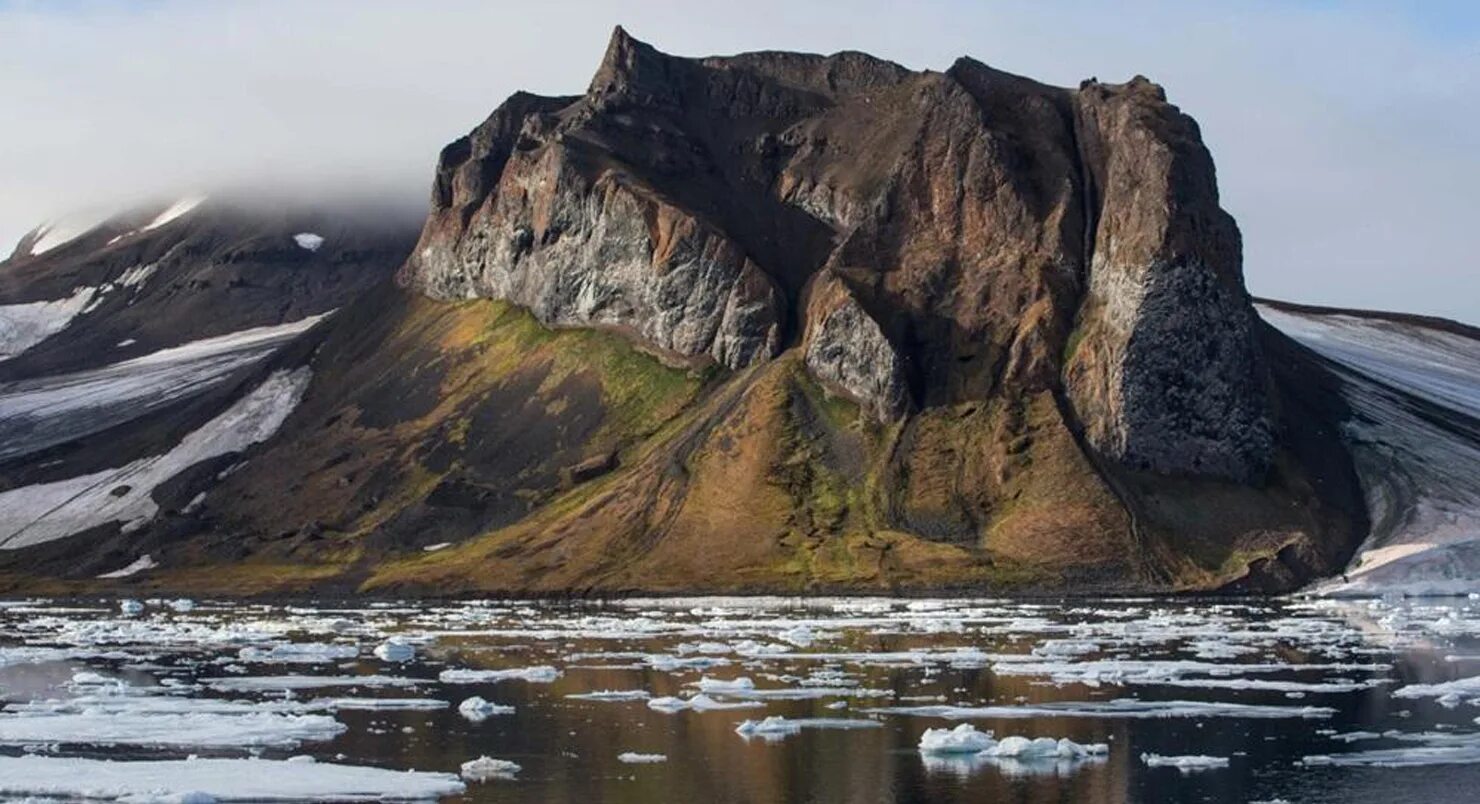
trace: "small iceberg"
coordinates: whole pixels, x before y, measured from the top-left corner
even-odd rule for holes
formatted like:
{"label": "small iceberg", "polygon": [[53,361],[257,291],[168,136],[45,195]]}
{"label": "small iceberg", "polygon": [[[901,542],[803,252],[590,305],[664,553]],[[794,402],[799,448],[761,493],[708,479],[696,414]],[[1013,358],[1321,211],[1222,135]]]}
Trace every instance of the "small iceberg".
{"label": "small iceberg", "polygon": [[1203,755],[1193,755],[1171,756],[1144,752],[1141,756],[1143,763],[1149,767],[1173,767],[1184,773],[1228,767],[1229,759],[1225,757],[1218,757]]}
{"label": "small iceberg", "polygon": [[468,781],[480,782],[498,779],[511,779],[521,770],[521,766],[513,762],[484,756],[462,763],[460,770],[461,778]]}
{"label": "small iceberg", "polygon": [[630,764],[649,764],[662,763],[667,761],[667,756],[663,754],[651,754],[632,752],[625,752],[618,755],[618,760],[623,763]]}
{"label": "small iceberg", "polygon": [[510,706],[494,704],[478,696],[472,696],[461,703],[458,708],[459,713],[468,720],[474,722],[480,722],[491,716],[501,714],[510,714],[514,712],[514,707]]}
{"label": "small iceberg", "polygon": [[952,729],[927,729],[921,737],[919,743],[919,751],[928,754],[976,754],[993,747],[996,743],[989,732],[982,732],[969,724],[961,724]]}
{"label": "small iceberg", "polygon": [[416,655],[415,647],[402,637],[396,636],[390,638],[375,648],[373,652],[375,656],[383,661],[396,663],[411,661]]}

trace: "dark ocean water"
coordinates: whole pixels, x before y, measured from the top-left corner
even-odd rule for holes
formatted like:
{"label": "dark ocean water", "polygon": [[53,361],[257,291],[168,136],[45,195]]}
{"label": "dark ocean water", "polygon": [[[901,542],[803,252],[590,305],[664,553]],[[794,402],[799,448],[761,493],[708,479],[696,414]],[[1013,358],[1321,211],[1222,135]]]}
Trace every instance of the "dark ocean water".
{"label": "dark ocean water", "polygon": [[[1480,602],[1462,598],[1402,601],[1071,601],[1063,603],[957,600],[707,598],[582,606],[495,603],[258,605],[202,602],[181,613],[156,600],[137,615],[121,614],[116,601],[16,602],[0,611],[0,755],[37,757],[53,769],[78,758],[147,763],[193,756],[277,760],[308,755],[319,763],[458,774],[462,764],[483,755],[519,765],[509,777],[473,782],[445,800],[532,802],[1103,802],[1148,801],[1432,802],[1480,800],[1480,677],[1480,627]],[[918,747],[924,731],[964,723],[995,736],[1056,737],[1108,746],[1105,755],[1081,760],[925,754]],[[26,785],[0,758],[0,789],[13,797],[59,793]],[[514,710],[475,721],[458,710],[472,695]],[[407,662],[381,659],[372,651],[397,634],[411,647]],[[1157,758],[1210,757],[1198,771],[1156,765]],[[741,735],[738,725],[771,717],[774,733]],[[270,787],[277,762],[244,766]],[[618,758],[628,752],[665,757],[636,765]],[[147,792],[156,797],[182,793],[166,780]],[[366,698],[399,708],[366,710]]]}

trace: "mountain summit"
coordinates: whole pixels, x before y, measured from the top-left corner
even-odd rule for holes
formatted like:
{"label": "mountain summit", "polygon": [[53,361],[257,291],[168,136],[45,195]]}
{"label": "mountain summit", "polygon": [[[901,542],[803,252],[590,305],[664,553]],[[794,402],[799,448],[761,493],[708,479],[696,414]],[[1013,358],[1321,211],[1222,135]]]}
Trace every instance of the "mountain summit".
{"label": "mountain summit", "polygon": [[[822,55],[768,52],[702,59],[666,55],[617,28],[585,94],[560,98],[517,93],[439,157],[428,219],[395,281],[362,294],[262,365],[258,377],[296,377],[291,412],[257,442],[168,480],[168,496],[191,502],[122,531],[119,523],[4,556],[15,578],[67,577],[150,558],[137,584],[232,591],[312,589],[504,594],[844,590],[1072,591],[1283,590],[1340,570],[1368,531],[1368,507],[1339,424],[1349,414],[1322,359],[1262,322],[1243,286],[1239,229],[1219,204],[1213,163],[1195,123],[1146,78],[1055,88],[963,58],[944,72],[916,71],[857,52]],[[8,494],[42,494],[0,465]]]}

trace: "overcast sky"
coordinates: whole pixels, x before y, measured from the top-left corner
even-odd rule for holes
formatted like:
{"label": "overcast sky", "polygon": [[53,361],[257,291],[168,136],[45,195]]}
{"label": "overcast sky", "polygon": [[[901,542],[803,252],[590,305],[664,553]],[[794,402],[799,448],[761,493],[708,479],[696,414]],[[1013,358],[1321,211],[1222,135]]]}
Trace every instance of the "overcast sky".
{"label": "overcast sky", "polygon": [[1217,163],[1224,202],[1245,233],[1245,276],[1253,293],[1298,301],[1430,313],[1480,323],[1480,268],[1473,245],[1480,181],[1480,5],[1472,2],[1217,2],[948,2],[661,1],[630,2],[297,0],[293,2],[0,0],[0,242],[0,254],[41,219],[79,208],[246,181],[308,187],[362,188],[423,199],[439,147],[472,127],[514,89],[563,94],[583,91],[614,23],[667,52],[698,56],[759,49],[864,50],[916,68],[946,69],[959,54],[1064,86],[1089,76],[1116,82],[1141,72],[1166,86],[1170,99],[1197,118]]}

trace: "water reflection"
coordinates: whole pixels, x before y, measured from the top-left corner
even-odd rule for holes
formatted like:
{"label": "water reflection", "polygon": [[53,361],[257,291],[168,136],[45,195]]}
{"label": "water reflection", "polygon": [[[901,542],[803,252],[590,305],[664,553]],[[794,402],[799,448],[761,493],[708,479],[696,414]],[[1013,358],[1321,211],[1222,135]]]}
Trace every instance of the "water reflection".
{"label": "water reflection", "polygon": [[[1480,763],[1388,768],[1344,766],[1376,751],[1393,760],[1480,743],[1480,695],[1403,697],[1405,685],[1447,682],[1480,672],[1465,656],[1480,655],[1480,605],[1473,601],[1334,603],[1112,601],[1101,603],[696,600],[631,602],[613,606],[550,606],[494,602],[360,607],[205,604],[188,613],[153,604],[139,617],[122,617],[112,603],[58,608],[44,602],[0,608],[0,695],[12,704],[0,717],[0,754],[36,750],[4,739],[7,718],[36,717],[87,694],[76,682],[80,671],[120,679],[139,695],[204,702],[247,701],[261,711],[327,714],[346,727],[332,740],[250,750],[58,742],[46,756],[131,760],[256,754],[271,760],[307,754],[321,762],[449,772],[482,755],[519,764],[512,778],[472,783],[458,800],[552,802],[956,802],[996,800],[1029,802],[1462,800],[1480,776]],[[920,754],[921,733],[961,721],[997,735],[1109,744],[1106,756],[1044,759]],[[1146,765],[1141,755],[1222,757],[1228,767],[1194,772]],[[383,661],[371,651],[394,634],[416,648],[410,661]],[[332,689],[260,680],[278,676],[350,677]],[[436,699],[445,708],[373,709],[366,698],[397,706],[391,699]],[[482,716],[465,716],[458,705],[476,696],[494,707]],[[665,756],[663,762],[625,763],[623,753]],[[783,719],[740,735],[737,726]],[[453,671],[520,671],[491,676]]]}

